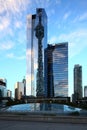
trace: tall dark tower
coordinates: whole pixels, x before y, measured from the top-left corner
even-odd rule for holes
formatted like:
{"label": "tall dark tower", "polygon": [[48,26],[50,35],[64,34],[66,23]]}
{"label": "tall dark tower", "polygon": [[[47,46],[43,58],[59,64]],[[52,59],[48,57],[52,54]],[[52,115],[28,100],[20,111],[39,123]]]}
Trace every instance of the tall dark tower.
{"label": "tall dark tower", "polygon": [[44,81],[43,77],[44,79],[43,74],[43,61],[42,57],[43,59],[42,52],[42,48],[43,44],[42,46],[42,40],[44,36],[44,28],[41,22],[41,17],[39,14],[39,22],[35,29],[36,32],[35,35],[37,37],[38,41],[38,64],[37,77],[37,90],[36,88],[37,95],[36,93],[37,97],[39,96],[43,96],[43,79]]}
{"label": "tall dark tower", "polygon": [[45,64],[47,60],[47,56],[45,56],[45,50],[47,47],[47,16],[45,10],[42,8],[37,8],[36,11],[36,13],[32,15],[33,14],[28,15],[27,18],[27,40],[26,57],[27,62],[26,77],[26,94],[29,95],[33,95],[39,97],[43,97],[41,96],[45,95],[45,91],[44,87],[45,89],[47,85],[47,68],[46,64]]}
{"label": "tall dark tower", "polygon": [[82,66],[81,66],[78,64],[74,66],[74,94],[75,100],[82,99]]}
{"label": "tall dark tower", "polygon": [[26,95],[26,81],[25,76],[22,81],[24,84],[24,95]]}

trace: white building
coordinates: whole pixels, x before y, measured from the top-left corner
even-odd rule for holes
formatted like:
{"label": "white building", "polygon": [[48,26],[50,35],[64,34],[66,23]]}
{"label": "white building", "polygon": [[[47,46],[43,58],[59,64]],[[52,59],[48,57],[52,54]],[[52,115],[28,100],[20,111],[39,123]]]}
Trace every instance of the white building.
{"label": "white building", "polygon": [[24,94],[24,83],[22,82],[16,82],[15,87],[15,99],[16,99],[20,100],[21,98]]}

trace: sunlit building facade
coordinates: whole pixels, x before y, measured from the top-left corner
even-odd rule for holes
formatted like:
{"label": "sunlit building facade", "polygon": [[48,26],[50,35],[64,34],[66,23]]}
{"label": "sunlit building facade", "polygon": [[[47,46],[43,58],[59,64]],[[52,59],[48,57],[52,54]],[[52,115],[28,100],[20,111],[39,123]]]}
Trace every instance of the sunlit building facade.
{"label": "sunlit building facade", "polygon": [[46,72],[45,74],[46,69],[44,68],[46,68],[45,63],[44,61],[46,60],[44,56],[44,51],[47,46],[47,16],[44,9],[40,8],[37,8],[36,10],[36,14],[32,15],[28,15],[27,18],[27,47],[26,51],[27,65],[26,82],[26,95],[33,95],[40,96],[44,94],[44,85],[45,87],[47,83],[45,82],[44,81],[46,77]]}
{"label": "sunlit building facade", "polygon": [[49,97],[67,97],[68,95],[68,44],[66,41],[65,43],[61,43],[53,45],[48,45],[46,52],[48,57],[47,62],[47,72],[48,70],[47,75],[48,73],[47,78],[47,85],[48,83],[46,90],[46,96]]}
{"label": "sunlit building facade", "polygon": [[24,97],[24,83],[20,82],[16,82],[14,88],[15,86],[15,99],[20,100],[23,95]]}
{"label": "sunlit building facade", "polygon": [[12,99],[12,91],[8,90],[7,91],[7,97],[11,97]]}
{"label": "sunlit building facade", "polygon": [[75,100],[82,99],[82,66],[78,64],[77,63],[74,67],[74,92]]}

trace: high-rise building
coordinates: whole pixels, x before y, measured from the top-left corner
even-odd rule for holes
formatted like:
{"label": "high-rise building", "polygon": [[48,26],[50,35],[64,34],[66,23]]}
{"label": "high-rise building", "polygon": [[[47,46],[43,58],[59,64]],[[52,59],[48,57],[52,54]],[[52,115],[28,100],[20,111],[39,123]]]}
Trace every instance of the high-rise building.
{"label": "high-rise building", "polygon": [[0,78],[0,97],[7,97],[7,80],[3,78]]}
{"label": "high-rise building", "polygon": [[24,95],[26,95],[26,81],[25,76],[22,81],[24,85]]}
{"label": "high-rise building", "polygon": [[48,83],[47,88],[45,88],[46,96],[49,97],[67,97],[68,95],[68,44],[66,41],[65,43],[61,43],[53,45],[48,45],[47,50],[46,48],[45,53],[47,56],[47,85]]}
{"label": "high-rise building", "polygon": [[[37,8],[36,10],[36,14],[32,15],[28,15],[27,18],[27,47],[26,51],[27,65],[26,83],[26,94],[29,95],[43,96],[44,94],[44,86],[48,85],[47,84],[45,77],[46,79],[46,71],[45,73],[46,69],[45,70],[46,66],[44,61],[46,61],[46,57],[44,55],[44,51],[46,47],[47,49],[47,16],[44,9],[42,8]],[[44,81],[45,80],[45,83]]]}
{"label": "high-rise building", "polygon": [[87,86],[84,86],[84,97],[87,97]]}
{"label": "high-rise building", "polygon": [[12,97],[12,91],[8,90],[7,91],[7,97],[13,98]]}
{"label": "high-rise building", "polygon": [[24,83],[22,82],[16,82],[15,87],[15,99],[16,99],[20,100],[23,95],[24,97]]}
{"label": "high-rise building", "polygon": [[82,66],[78,64],[77,63],[74,67],[74,94],[75,100],[81,99],[82,97]]}

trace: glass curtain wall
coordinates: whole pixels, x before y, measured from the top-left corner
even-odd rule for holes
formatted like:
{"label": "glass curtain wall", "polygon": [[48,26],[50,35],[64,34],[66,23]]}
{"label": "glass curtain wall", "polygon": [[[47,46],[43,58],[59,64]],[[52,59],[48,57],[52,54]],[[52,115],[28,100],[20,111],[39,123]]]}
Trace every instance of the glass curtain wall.
{"label": "glass curtain wall", "polygon": [[44,9],[40,8],[39,8],[37,9],[36,10],[36,14],[34,15],[28,15],[27,20],[27,52],[26,50],[27,56],[26,54],[27,58],[27,67],[26,84],[26,91],[27,95],[35,95],[40,96],[44,94],[44,88],[46,84],[46,82],[44,82],[44,78],[46,74],[45,70],[44,69],[45,66],[44,59],[45,61],[44,56],[44,51],[47,46],[47,17]]}
{"label": "glass curtain wall", "polygon": [[61,44],[49,45],[48,44],[47,53],[48,56],[47,61],[47,67],[48,73],[47,77],[48,85],[46,90],[47,96],[48,97],[67,97],[68,95],[68,43],[59,43]]}
{"label": "glass curtain wall", "polygon": [[61,44],[57,44],[56,43],[55,48],[53,52],[53,70],[54,84],[54,96],[57,97],[57,96],[66,97],[68,96],[68,43],[59,43]]}

